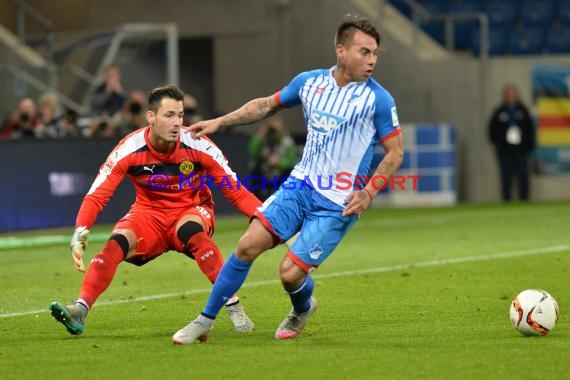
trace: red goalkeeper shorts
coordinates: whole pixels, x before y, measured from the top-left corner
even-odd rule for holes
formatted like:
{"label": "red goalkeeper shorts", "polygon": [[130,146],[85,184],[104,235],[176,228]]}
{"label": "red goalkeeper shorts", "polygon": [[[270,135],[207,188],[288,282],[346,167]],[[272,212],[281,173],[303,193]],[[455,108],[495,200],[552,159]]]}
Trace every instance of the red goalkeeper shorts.
{"label": "red goalkeeper shorts", "polygon": [[128,229],[134,232],[137,238],[136,249],[135,255],[125,260],[136,265],[142,265],[171,250],[180,252],[184,252],[185,246],[178,238],[176,229],[178,221],[185,216],[192,215],[198,216],[201,219],[204,226],[204,230],[210,237],[214,234],[215,224],[214,213],[211,208],[203,206],[195,206],[190,208],[172,209],[167,210],[142,207],[138,207],[135,205],[131,209],[122,219],[117,222],[114,229]]}

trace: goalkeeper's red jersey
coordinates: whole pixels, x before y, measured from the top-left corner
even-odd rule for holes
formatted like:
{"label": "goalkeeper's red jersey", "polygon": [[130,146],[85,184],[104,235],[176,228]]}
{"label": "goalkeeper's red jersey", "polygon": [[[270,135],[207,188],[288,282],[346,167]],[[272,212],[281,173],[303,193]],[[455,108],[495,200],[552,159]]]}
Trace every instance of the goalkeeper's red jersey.
{"label": "goalkeeper's red jersey", "polygon": [[135,206],[162,210],[167,214],[169,210],[204,205],[213,209],[214,203],[208,184],[222,191],[226,198],[242,213],[250,218],[261,202],[239,182],[220,149],[208,138],[202,138],[195,140],[188,134],[181,132],[179,140],[171,153],[163,154],[156,151],[148,140],[149,127],[147,126],[129,134],[117,145],[100,168],[99,172],[88,193],[84,198],[76,219],[76,226],[85,226],[91,228],[97,216],[106,204],[123,178],[127,175],[135,185],[136,195]]}

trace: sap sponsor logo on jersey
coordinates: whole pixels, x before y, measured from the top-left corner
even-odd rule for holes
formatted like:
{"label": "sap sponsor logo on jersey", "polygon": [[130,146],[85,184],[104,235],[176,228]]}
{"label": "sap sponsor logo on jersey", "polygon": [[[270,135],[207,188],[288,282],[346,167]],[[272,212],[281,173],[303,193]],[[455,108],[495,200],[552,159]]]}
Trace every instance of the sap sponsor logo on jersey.
{"label": "sap sponsor logo on jersey", "polygon": [[316,110],[311,113],[308,124],[311,129],[318,132],[326,134],[333,130],[346,121],[346,119],[333,114],[317,110]]}

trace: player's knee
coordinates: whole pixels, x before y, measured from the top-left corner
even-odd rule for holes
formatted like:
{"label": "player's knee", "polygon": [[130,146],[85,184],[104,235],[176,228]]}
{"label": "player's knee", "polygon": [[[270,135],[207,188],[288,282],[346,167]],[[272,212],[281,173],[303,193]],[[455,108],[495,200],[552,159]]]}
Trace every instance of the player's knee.
{"label": "player's knee", "polygon": [[251,234],[247,233],[240,238],[235,253],[236,257],[241,260],[250,262],[256,259],[264,250],[256,245],[253,238],[252,238]]}
{"label": "player's knee", "polygon": [[303,282],[306,275],[305,271],[294,263],[284,260],[279,268],[281,281],[284,286],[291,289],[295,288]]}
{"label": "player's knee", "polygon": [[188,221],[180,226],[177,231],[177,235],[179,239],[183,244],[187,244],[192,237],[197,234],[204,231],[202,226],[198,223],[194,221]]}
{"label": "player's knee", "polygon": [[129,251],[129,244],[128,240],[126,236],[122,234],[112,234],[109,239],[109,241],[113,240],[114,241],[118,244],[122,251],[123,255],[123,259],[126,258]]}
{"label": "player's knee", "polygon": [[237,258],[241,259],[243,261],[253,261],[260,255],[267,250],[272,248],[278,244],[279,242],[278,238],[265,229],[258,221],[256,226],[254,220],[244,235],[240,239],[235,253]]}
{"label": "player's knee", "polygon": [[294,289],[298,287],[303,281],[306,275],[304,272],[297,272],[290,270],[280,270],[280,275],[281,281],[283,285],[286,289]]}

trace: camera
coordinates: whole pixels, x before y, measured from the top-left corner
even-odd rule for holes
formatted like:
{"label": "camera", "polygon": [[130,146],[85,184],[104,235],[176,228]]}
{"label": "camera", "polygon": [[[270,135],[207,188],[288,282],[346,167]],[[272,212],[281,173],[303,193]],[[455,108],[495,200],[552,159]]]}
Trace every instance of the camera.
{"label": "camera", "polygon": [[142,110],[142,106],[140,103],[136,102],[132,102],[129,106],[129,111],[132,115],[136,115],[140,113]]}
{"label": "camera", "polygon": [[19,117],[19,120],[20,122],[25,124],[29,122],[31,118],[29,114],[25,112],[22,112]]}

